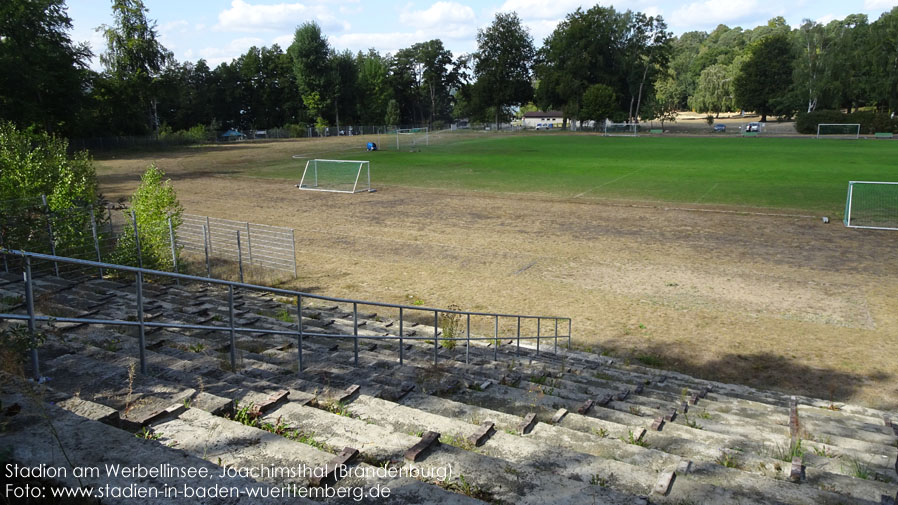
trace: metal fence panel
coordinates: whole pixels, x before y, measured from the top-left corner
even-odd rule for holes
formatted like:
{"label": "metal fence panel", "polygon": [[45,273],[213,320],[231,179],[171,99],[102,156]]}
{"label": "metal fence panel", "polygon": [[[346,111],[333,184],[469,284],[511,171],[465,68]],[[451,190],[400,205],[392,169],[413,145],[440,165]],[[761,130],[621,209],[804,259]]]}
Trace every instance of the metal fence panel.
{"label": "metal fence panel", "polygon": [[242,266],[256,267],[289,272],[296,276],[296,255],[293,229],[205,216],[185,214],[177,235],[177,244],[185,251],[200,254],[206,254],[207,249],[209,257],[242,263]]}

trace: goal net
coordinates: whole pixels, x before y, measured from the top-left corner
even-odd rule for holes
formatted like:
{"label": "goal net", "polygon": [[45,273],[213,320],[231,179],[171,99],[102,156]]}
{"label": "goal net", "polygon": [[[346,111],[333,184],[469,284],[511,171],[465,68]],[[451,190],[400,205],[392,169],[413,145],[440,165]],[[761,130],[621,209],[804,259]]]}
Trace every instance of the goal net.
{"label": "goal net", "polygon": [[426,126],[421,128],[399,129],[396,130],[396,142],[397,150],[402,151],[417,151],[423,146],[429,146],[429,130]]}
{"label": "goal net", "polygon": [[898,230],[898,182],[882,182],[850,181],[849,185],[843,223],[848,227],[879,229]]}
{"label": "goal net", "polygon": [[333,192],[354,193],[366,191],[371,191],[369,161],[349,160],[338,160],[312,159],[307,161],[301,180],[297,187],[304,190],[312,190]]}
{"label": "goal net", "polygon": [[604,125],[603,134],[605,136],[638,136],[639,125],[635,123],[614,123],[607,120]]}
{"label": "goal net", "polygon": [[817,138],[859,139],[860,124],[818,124],[816,139]]}

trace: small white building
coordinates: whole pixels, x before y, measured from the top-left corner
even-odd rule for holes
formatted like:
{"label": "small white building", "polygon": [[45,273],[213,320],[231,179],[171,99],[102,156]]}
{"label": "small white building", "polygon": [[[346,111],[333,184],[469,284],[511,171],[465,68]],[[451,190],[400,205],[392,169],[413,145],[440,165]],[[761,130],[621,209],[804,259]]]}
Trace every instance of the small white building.
{"label": "small white building", "polygon": [[563,121],[563,115],[561,111],[536,111],[534,112],[525,112],[523,116],[522,123],[523,128],[528,129],[536,129],[539,125],[540,129],[550,127],[546,125],[552,125],[551,128],[561,128]]}

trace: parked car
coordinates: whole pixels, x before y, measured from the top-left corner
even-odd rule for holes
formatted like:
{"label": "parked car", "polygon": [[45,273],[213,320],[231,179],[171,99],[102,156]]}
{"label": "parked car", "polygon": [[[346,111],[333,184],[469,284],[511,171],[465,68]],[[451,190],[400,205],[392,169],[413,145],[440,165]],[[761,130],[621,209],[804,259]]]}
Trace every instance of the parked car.
{"label": "parked car", "polygon": [[713,128],[713,131],[716,132],[725,132],[726,130],[726,125],[722,124],[715,124]]}
{"label": "parked car", "polygon": [[746,127],[746,132],[760,132],[761,128],[761,124],[758,122],[750,122]]}

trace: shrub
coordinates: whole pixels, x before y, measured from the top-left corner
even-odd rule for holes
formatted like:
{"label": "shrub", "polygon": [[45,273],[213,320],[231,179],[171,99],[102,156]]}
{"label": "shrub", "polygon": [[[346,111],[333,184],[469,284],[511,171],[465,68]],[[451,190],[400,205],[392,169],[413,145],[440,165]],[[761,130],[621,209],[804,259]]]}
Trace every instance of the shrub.
{"label": "shrub", "polygon": [[[0,245],[45,253],[49,252],[49,240],[45,233],[47,229],[47,212],[49,208],[56,243],[61,245],[59,253],[63,254],[68,247],[78,250],[93,242],[88,209],[93,207],[98,221],[102,221],[105,212],[98,202],[96,172],[86,150],[68,156],[68,140],[43,133],[19,130],[12,123],[0,122],[0,231]],[[47,197],[47,209],[43,207],[42,194]]]}
{"label": "shrub", "polygon": [[858,111],[848,114],[838,110],[818,110],[808,113],[799,113],[796,117],[796,129],[799,133],[810,134],[816,134],[818,124],[825,123],[840,123],[861,124],[861,134],[870,134],[878,132],[885,132],[898,133],[898,119],[892,118],[887,114],[870,111]]}
{"label": "shrub", "polygon": [[137,251],[130,211],[133,210],[136,218],[142,256],[142,263],[145,268],[164,270],[173,270],[168,222],[170,217],[175,232],[182,221],[183,209],[178,201],[170,180],[162,181],[165,173],[153,163],[147,169],[141,179],[141,183],[131,198],[131,209],[126,212],[126,224],[119,239],[114,256],[116,263],[134,266],[138,265]]}

